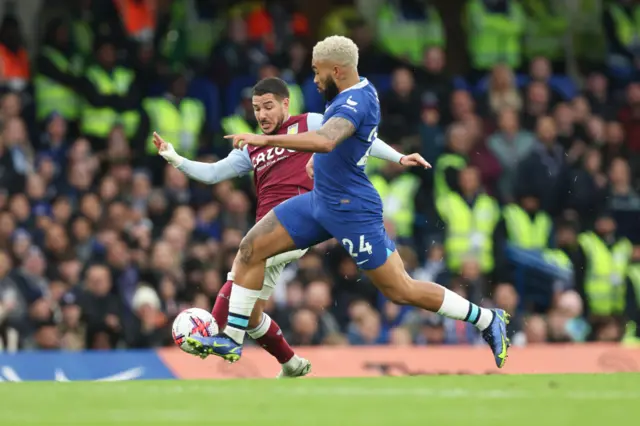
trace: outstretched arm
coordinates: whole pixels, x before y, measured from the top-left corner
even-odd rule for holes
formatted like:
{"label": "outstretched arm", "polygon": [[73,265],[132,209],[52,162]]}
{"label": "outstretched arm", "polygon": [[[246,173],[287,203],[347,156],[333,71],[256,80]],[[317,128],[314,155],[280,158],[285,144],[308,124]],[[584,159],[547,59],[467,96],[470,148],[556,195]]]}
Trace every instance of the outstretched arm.
{"label": "outstretched arm", "polygon": [[248,144],[258,146],[269,146],[280,147],[301,152],[315,152],[326,153],[331,151],[340,143],[355,133],[355,127],[350,120],[340,117],[331,117],[319,130],[297,134],[275,135],[263,135],[241,134],[224,136],[228,139],[233,139],[234,147],[238,148]]}
{"label": "outstretched arm", "polygon": [[154,142],[161,156],[169,163],[184,173],[190,178],[208,184],[213,184],[247,174],[253,169],[250,158],[246,149],[242,150],[234,150],[225,158],[215,163],[206,163],[189,160],[179,155],[170,143],[165,141],[156,133],[154,133]]}

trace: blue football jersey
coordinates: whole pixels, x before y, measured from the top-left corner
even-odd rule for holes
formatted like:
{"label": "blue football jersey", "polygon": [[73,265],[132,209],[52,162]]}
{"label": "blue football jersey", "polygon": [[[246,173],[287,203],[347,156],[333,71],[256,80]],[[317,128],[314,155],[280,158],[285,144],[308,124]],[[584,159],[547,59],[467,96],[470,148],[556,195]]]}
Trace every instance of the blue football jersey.
{"label": "blue football jersey", "polygon": [[377,138],[378,128],[380,120],[380,106],[377,92],[373,85],[366,79],[361,78],[359,83],[341,92],[326,108],[323,123],[334,117],[339,117],[350,121],[356,129],[355,134],[345,140],[328,153],[314,155],[314,191],[319,198],[332,204],[348,204],[382,210],[382,203],[378,193],[365,173],[365,167],[373,142]]}

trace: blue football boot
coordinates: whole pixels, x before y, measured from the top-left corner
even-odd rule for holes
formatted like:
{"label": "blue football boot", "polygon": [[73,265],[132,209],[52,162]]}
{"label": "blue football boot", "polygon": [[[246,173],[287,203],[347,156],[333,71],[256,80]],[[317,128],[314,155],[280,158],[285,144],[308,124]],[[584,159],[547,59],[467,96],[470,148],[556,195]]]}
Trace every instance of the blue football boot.
{"label": "blue football boot", "polygon": [[212,337],[192,336],[187,338],[186,340],[192,347],[196,353],[203,357],[207,355],[214,355],[222,358],[231,363],[238,361],[241,356],[243,346],[224,334],[220,334]]}
{"label": "blue football boot", "polygon": [[497,367],[502,368],[505,364],[508,353],[508,349],[510,345],[510,341],[507,335],[507,324],[509,324],[510,315],[500,308],[492,310],[494,315],[491,324],[482,332],[482,336],[489,345],[493,353]]}

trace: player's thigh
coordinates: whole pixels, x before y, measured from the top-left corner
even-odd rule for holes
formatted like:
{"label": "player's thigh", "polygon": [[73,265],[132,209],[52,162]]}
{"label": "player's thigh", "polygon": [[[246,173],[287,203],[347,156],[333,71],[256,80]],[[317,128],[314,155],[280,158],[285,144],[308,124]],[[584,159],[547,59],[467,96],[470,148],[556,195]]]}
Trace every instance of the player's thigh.
{"label": "player's thigh", "polygon": [[330,238],[330,234],[314,216],[314,204],[313,193],[309,192],[292,198],[274,208],[272,212],[277,218],[282,227],[284,228],[288,236],[294,244],[294,248],[301,249],[305,249]]}
{"label": "player's thigh", "polygon": [[404,264],[397,251],[393,250],[388,256],[382,264],[374,268],[363,269],[365,274],[371,281],[382,293],[387,298],[397,304],[406,304],[410,302],[412,281],[413,281],[404,268]]}
{"label": "player's thigh", "polygon": [[274,291],[278,281],[287,263],[278,263],[278,264],[266,267],[265,270],[263,286],[259,295],[259,299],[264,301],[269,300]]}
{"label": "player's thigh", "polygon": [[395,245],[391,239],[387,236],[383,223],[382,217],[365,218],[361,218],[354,214],[335,214],[335,212],[323,213],[323,221],[332,234],[351,256],[358,267],[364,270],[369,270],[377,268],[384,264],[389,256],[395,251]]}

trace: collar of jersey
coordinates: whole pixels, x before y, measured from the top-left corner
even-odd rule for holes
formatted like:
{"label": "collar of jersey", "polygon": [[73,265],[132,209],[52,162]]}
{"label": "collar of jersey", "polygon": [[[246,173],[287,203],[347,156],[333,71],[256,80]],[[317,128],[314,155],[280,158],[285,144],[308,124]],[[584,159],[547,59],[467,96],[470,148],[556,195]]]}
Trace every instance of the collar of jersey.
{"label": "collar of jersey", "polygon": [[360,89],[367,86],[369,83],[367,79],[363,77],[361,77],[361,81],[350,87],[346,89],[341,92],[342,93],[349,91],[353,89]]}

